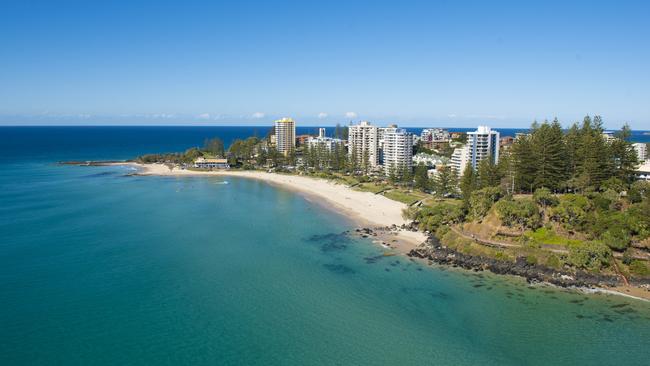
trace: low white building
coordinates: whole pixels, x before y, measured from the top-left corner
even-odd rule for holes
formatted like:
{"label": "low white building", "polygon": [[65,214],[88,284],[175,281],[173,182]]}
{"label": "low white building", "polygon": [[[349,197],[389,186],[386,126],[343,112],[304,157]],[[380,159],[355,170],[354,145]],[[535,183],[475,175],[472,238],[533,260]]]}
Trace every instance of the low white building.
{"label": "low white building", "polygon": [[342,146],[344,142],[340,139],[327,137],[325,135],[325,128],[319,128],[319,133],[318,137],[312,137],[307,140],[307,145],[310,149],[314,148],[319,149],[323,149],[329,152],[335,151],[338,146]]}
{"label": "low white building", "polygon": [[451,166],[455,171],[458,176],[462,175],[467,165],[470,160],[470,150],[469,145],[464,145],[453,150],[451,158]]}
{"label": "low white building", "polygon": [[229,165],[226,158],[208,158],[200,157],[195,160],[194,165],[195,168],[210,169],[227,169],[231,167]]}
{"label": "low white building", "polygon": [[449,158],[439,156],[431,154],[423,153],[422,152],[413,156],[413,165],[416,166],[420,164],[423,164],[428,167],[435,167],[441,165],[445,165],[449,163]]}
{"label": "low white building", "polygon": [[602,136],[605,141],[605,142],[610,143],[617,139],[615,136],[615,133],[612,131],[604,131],[602,134]]}
{"label": "low white building", "polygon": [[650,181],[650,161],[645,161],[636,171],[638,180]]}
{"label": "low white building", "polygon": [[427,144],[436,143],[444,143],[450,141],[450,135],[449,131],[444,129],[438,128],[428,128],[421,131],[420,138],[422,142]]}

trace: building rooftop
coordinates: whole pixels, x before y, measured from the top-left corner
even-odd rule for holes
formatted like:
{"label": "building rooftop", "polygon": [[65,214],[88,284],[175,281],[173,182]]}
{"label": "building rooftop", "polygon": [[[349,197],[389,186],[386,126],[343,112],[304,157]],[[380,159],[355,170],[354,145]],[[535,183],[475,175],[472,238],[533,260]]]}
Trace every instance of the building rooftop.
{"label": "building rooftop", "polygon": [[637,168],[637,172],[648,173],[650,173],[650,160],[646,160],[644,163]]}
{"label": "building rooftop", "polygon": [[195,163],[227,163],[227,159],[223,158],[208,158],[200,157],[195,160]]}

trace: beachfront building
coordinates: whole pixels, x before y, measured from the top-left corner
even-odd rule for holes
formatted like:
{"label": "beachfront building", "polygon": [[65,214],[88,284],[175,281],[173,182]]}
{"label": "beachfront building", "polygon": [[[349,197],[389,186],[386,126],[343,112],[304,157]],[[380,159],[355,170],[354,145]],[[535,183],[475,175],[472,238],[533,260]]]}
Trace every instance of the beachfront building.
{"label": "beachfront building", "polygon": [[370,167],[375,167],[379,164],[378,143],[378,128],[369,123],[371,122],[363,121],[356,125],[351,125],[348,129],[348,154],[360,164],[362,164],[366,158]]}
{"label": "beachfront building", "polygon": [[602,134],[602,136],[605,141],[605,142],[610,143],[617,139],[616,138],[614,132],[610,131],[604,131]]}
{"label": "beachfront building", "polygon": [[499,142],[500,148],[508,149],[509,148],[514,144],[515,140],[515,138],[511,136],[504,136],[506,137],[502,137]]}
{"label": "beachfront building", "polygon": [[452,140],[457,140],[462,138],[464,134],[463,132],[452,132],[451,131],[450,136]]}
{"label": "beachfront building", "polygon": [[382,165],[384,164],[383,157],[384,135],[387,130],[390,130],[398,127],[397,126],[396,124],[391,124],[386,127],[378,127],[378,138],[377,136],[378,144],[378,153],[377,151],[379,161],[378,165]]}
{"label": "beachfront building", "polygon": [[329,152],[335,151],[337,147],[344,145],[343,140],[335,138],[327,137],[325,133],[325,128],[319,128],[319,133],[318,137],[310,137],[307,141],[307,145],[310,149],[314,148],[318,149],[322,149]]}
{"label": "beachfront building", "polygon": [[428,128],[422,130],[420,136],[420,140],[426,147],[431,148],[438,146],[442,144],[447,144],[451,139],[449,131],[444,129],[438,128]]}
{"label": "beachfront building", "polygon": [[478,163],[484,159],[491,159],[494,164],[498,164],[499,154],[499,143],[500,135],[498,131],[493,130],[487,126],[479,126],[477,130],[472,132],[467,132],[468,138],[467,146],[469,147],[469,163],[471,163],[473,168],[477,169]]}
{"label": "beachfront building", "polygon": [[450,165],[457,175],[462,175],[467,165],[470,160],[470,152],[469,145],[467,144],[462,146],[455,149],[452,154],[451,159]]}
{"label": "beachfront building", "polygon": [[312,135],[304,134],[302,135],[297,135],[296,138],[296,147],[305,146],[307,143],[309,139],[313,137]]}
{"label": "beachfront building", "polygon": [[642,163],[644,163],[647,159],[648,161],[647,149],[647,145],[644,143],[635,143],[634,142],[633,147],[637,155],[638,160]]}
{"label": "beachfront building", "polygon": [[392,127],[390,128],[385,128],[383,135],[383,159],[384,173],[388,176],[391,172],[398,173],[406,169],[410,172],[413,165],[413,135],[402,128]]}
{"label": "beachfront building", "polygon": [[446,164],[450,160],[444,157],[432,154],[428,154],[423,152],[421,152],[413,156],[412,161],[413,159],[413,166],[418,166],[416,165],[422,164],[428,167],[434,167],[443,164],[443,162]]}
{"label": "beachfront building", "polygon": [[194,167],[204,169],[227,169],[231,167],[229,165],[226,158],[210,158],[198,157],[194,162]]}
{"label": "beachfront building", "polygon": [[296,138],[295,131],[295,121],[290,118],[284,118],[275,121],[275,133],[276,147],[277,151],[278,151],[286,156],[295,149]]}
{"label": "beachfront building", "polygon": [[378,143],[380,147],[382,143],[383,145],[384,136],[385,132],[392,129],[397,128],[397,125],[395,124],[391,124],[385,127],[379,127],[378,130]]}

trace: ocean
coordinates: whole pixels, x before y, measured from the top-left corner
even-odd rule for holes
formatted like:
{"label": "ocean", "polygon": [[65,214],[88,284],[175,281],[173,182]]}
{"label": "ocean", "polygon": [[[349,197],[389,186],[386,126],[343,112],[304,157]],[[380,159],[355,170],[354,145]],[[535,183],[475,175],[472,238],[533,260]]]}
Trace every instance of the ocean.
{"label": "ocean", "polygon": [[[355,227],[345,217],[304,196],[254,180],[214,177],[128,177],[129,167],[85,167],[56,165],[61,160],[129,159],[144,153],[177,151],[201,144],[204,139],[219,135],[226,142],[255,133],[251,127],[0,127],[0,356],[1,365],[389,365],[647,365],[650,347],[650,303],[618,296],[586,294],[543,286],[530,286],[520,279],[430,266],[399,256],[383,256],[383,250],[368,240],[344,234]],[[255,129],[260,136],[267,132],[260,127]]]}

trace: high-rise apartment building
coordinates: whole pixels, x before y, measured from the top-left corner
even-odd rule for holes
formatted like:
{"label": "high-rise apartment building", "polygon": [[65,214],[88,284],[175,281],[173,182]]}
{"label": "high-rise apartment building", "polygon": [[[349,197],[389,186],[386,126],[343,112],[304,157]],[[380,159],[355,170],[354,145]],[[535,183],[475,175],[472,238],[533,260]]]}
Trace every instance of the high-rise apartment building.
{"label": "high-rise apartment building", "polygon": [[348,133],[348,151],[349,155],[354,157],[358,164],[363,164],[365,159],[370,167],[375,167],[379,164],[378,143],[378,128],[365,121],[363,121],[356,125],[349,126]]}
{"label": "high-rise apartment building", "polygon": [[477,168],[479,162],[484,159],[491,158],[494,164],[498,164],[499,154],[499,143],[500,135],[498,131],[493,130],[487,126],[479,126],[477,130],[472,132],[467,132],[468,140],[467,144],[469,148],[469,163],[471,163],[473,168]]}
{"label": "high-rise apartment building", "polygon": [[389,128],[385,128],[383,134],[383,161],[384,171],[386,175],[389,175],[392,171],[398,174],[405,169],[411,170],[413,162],[413,135],[402,128],[391,127]]}
{"label": "high-rise apartment building", "polygon": [[284,118],[275,121],[275,132],[276,148],[281,154],[287,155],[295,149],[296,136],[295,133],[295,121],[290,118]]}

